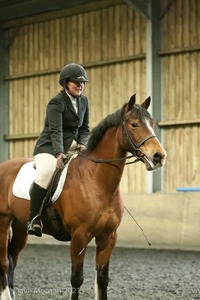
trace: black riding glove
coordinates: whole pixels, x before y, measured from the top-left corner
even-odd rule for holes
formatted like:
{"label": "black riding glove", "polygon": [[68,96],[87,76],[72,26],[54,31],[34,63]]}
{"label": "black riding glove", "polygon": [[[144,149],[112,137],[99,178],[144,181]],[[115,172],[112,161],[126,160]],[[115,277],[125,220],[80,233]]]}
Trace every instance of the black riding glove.
{"label": "black riding glove", "polygon": [[64,163],[64,159],[66,159],[67,158],[65,154],[61,153],[59,154],[57,154],[57,159],[56,168],[59,169],[63,169],[65,165]]}

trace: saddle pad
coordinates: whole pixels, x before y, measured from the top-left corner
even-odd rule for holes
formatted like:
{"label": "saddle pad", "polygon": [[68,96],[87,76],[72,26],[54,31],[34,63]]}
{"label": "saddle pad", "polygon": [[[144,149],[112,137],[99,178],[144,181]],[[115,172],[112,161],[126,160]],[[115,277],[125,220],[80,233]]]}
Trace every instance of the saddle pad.
{"label": "saddle pad", "polygon": [[[30,200],[29,190],[31,185],[35,179],[36,175],[36,170],[33,166],[35,162],[29,162],[27,163],[26,163],[21,167],[13,185],[13,194],[17,197],[25,199]],[[71,158],[63,170],[56,190],[52,198],[52,202],[55,202],[58,198],[60,194],[62,191],[66,176],[68,168],[68,166],[72,158]]]}

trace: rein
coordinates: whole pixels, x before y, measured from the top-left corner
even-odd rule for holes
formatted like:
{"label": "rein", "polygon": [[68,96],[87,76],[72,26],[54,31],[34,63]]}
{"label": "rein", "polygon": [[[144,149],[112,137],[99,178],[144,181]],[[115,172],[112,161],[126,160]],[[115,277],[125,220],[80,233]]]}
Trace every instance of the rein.
{"label": "rein", "polygon": [[[156,135],[155,134],[151,134],[147,136],[141,141],[138,143],[134,142],[134,141],[131,137],[125,124],[125,122],[123,122],[123,126],[125,130],[127,140],[128,140],[133,148],[133,154],[129,156],[106,160],[102,159],[94,159],[84,155],[80,150],[77,154],[83,158],[96,163],[110,163],[110,162],[126,160],[131,158],[135,157],[137,158],[133,161],[126,163],[126,165],[129,164],[135,163],[141,161],[143,156],[145,156],[143,152],[139,149],[146,141],[152,138],[156,137]],[[137,152],[141,152],[141,156],[139,156],[138,157]]]}
{"label": "rein", "polygon": [[[108,163],[116,161],[120,161],[128,159],[135,157],[135,154],[133,154],[129,156],[119,158],[107,160],[101,159],[95,159],[85,156],[81,151],[77,154],[80,156],[81,156],[81,157],[93,162],[98,163]],[[140,160],[136,159],[135,161],[127,163],[126,164],[136,163],[136,162]]]}

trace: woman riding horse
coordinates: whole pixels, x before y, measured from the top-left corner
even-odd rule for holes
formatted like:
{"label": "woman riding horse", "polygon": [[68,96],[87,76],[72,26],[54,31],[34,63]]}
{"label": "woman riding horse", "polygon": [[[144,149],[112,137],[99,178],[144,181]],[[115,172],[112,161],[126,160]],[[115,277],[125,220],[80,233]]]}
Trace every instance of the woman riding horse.
{"label": "woman riding horse", "polygon": [[40,237],[42,236],[42,223],[38,214],[43,200],[47,192],[48,185],[56,168],[62,169],[64,166],[63,161],[69,149],[84,149],[89,135],[89,113],[88,100],[83,94],[85,82],[88,82],[87,74],[84,68],[80,65],[72,63],[67,65],[61,70],[59,82],[61,84],[62,88],[61,92],[50,100],[47,106],[44,127],[36,143],[34,151],[35,161],[37,174],[34,182],[30,190],[30,210],[29,221],[27,227],[28,234]]}

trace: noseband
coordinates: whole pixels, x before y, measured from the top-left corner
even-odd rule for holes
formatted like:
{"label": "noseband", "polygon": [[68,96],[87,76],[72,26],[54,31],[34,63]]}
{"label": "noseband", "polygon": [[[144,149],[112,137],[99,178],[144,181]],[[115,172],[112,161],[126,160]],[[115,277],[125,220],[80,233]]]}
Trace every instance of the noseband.
{"label": "noseband", "polygon": [[[85,156],[80,150],[78,153],[79,156],[93,162],[98,163],[110,163],[116,161],[120,161],[125,160],[135,157],[137,158],[133,161],[126,163],[127,164],[135,163],[141,161],[142,159],[145,155],[140,149],[141,146],[148,140],[157,136],[155,134],[151,134],[147,136],[141,141],[138,143],[135,142],[130,135],[124,121],[123,122],[123,126],[125,131],[126,137],[126,138],[130,143],[133,148],[132,153],[132,155],[124,157],[113,159],[107,160],[99,159],[95,159]],[[137,154],[140,153],[140,155]]]}

